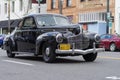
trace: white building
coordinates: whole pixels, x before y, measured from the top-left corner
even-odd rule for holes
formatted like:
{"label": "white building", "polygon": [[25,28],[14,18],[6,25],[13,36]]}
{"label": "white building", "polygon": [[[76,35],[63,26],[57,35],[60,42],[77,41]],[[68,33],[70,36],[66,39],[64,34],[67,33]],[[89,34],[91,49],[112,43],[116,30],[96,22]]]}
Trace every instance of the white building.
{"label": "white building", "polygon": [[116,33],[120,34],[120,0],[115,0],[115,29]]}
{"label": "white building", "polygon": [[[39,8],[38,3],[32,3],[36,1],[34,0],[4,0],[0,0],[0,21],[7,21],[10,13],[10,21],[11,20],[19,19],[28,14],[34,13],[38,13],[39,9],[37,8]],[[45,4],[41,4],[40,7],[40,13],[46,13],[47,5]],[[3,28],[4,26],[1,26],[0,25],[1,30],[0,28],[0,33],[2,33],[3,32]],[[9,1],[10,1],[10,8],[9,5]],[[7,27],[9,26],[5,26],[6,27]],[[9,11],[10,9],[10,12]]]}

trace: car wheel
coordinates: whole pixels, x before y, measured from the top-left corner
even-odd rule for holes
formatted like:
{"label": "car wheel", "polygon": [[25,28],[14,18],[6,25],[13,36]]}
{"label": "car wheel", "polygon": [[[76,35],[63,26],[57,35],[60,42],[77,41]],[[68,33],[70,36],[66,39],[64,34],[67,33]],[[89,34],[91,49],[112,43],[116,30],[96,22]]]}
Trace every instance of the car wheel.
{"label": "car wheel", "polygon": [[45,62],[49,63],[53,62],[56,58],[55,52],[55,48],[51,45],[46,43],[44,44],[43,45],[42,52],[43,58]]}
{"label": "car wheel", "polygon": [[8,50],[7,51],[7,55],[8,57],[13,58],[15,57],[15,54],[13,54],[11,49],[10,49]]}
{"label": "car wheel", "polygon": [[111,43],[110,46],[109,50],[111,51],[115,51],[116,50],[116,46],[115,43]]}
{"label": "car wheel", "polygon": [[89,54],[83,55],[83,57],[85,60],[85,61],[89,62],[93,62],[97,57],[97,53],[91,53]]}

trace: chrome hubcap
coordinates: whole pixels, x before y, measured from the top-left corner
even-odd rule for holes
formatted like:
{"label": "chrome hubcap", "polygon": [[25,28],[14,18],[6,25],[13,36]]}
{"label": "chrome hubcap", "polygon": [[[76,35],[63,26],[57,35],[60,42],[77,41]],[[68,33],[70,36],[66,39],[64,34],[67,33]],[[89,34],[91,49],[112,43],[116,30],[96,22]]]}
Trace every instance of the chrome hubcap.
{"label": "chrome hubcap", "polygon": [[115,45],[113,43],[110,47],[110,50],[113,51],[115,50]]}
{"label": "chrome hubcap", "polygon": [[50,48],[46,48],[45,53],[46,51],[46,56],[49,56],[50,54]]}

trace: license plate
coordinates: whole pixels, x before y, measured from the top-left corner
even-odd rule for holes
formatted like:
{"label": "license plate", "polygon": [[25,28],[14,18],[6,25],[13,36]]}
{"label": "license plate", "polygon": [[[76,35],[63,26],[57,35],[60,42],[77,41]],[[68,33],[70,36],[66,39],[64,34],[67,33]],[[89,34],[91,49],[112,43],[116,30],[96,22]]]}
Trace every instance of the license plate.
{"label": "license plate", "polygon": [[70,48],[70,44],[60,44],[60,50],[69,50]]}

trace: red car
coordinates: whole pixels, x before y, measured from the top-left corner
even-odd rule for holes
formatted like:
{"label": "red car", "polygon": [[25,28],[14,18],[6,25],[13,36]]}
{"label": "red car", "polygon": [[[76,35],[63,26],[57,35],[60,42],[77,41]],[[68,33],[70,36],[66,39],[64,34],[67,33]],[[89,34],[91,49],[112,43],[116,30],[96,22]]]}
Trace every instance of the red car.
{"label": "red car", "polygon": [[105,35],[101,35],[101,38],[100,47],[103,47],[104,45],[105,50],[107,50],[114,51],[118,49],[119,51],[120,49],[120,36],[113,34],[103,34]]}

